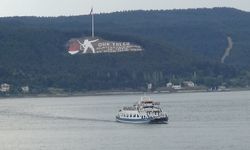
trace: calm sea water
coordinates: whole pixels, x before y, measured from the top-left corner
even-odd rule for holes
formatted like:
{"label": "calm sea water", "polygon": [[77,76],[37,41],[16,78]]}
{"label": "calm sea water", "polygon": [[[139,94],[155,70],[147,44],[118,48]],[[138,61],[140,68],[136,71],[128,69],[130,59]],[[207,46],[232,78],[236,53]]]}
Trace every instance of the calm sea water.
{"label": "calm sea water", "polygon": [[151,95],[153,99],[160,101],[163,109],[169,113],[169,124],[141,124],[141,125],[117,123],[114,118],[119,108],[125,105],[129,106],[140,99],[140,95],[75,97],[55,98],[32,98],[4,99],[0,100],[0,150],[99,150],[128,150],[132,149],[141,150],[164,150],[168,149],[173,150],[249,150],[250,148],[250,91],[245,92],[234,92],[200,93],[165,94]]}

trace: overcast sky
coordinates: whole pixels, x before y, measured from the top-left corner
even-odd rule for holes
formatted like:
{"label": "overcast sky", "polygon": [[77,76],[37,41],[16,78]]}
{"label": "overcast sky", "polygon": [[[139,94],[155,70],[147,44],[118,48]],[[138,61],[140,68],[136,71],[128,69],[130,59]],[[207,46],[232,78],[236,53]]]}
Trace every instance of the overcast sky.
{"label": "overcast sky", "polygon": [[89,14],[91,6],[94,6],[95,13],[105,12],[109,12],[125,10],[135,10],[142,9],[146,10],[153,9],[169,9],[192,8],[201,8],[208,7],[206,8],[217,7],[232,7],[247,11],[250,11],[250,0],[0,0],[0,16],[63,16]]}

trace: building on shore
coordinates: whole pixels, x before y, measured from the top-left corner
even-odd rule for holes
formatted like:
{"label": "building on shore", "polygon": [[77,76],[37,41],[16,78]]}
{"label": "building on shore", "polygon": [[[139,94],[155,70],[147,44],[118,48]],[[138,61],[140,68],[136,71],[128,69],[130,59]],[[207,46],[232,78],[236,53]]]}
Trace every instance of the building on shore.
{"label": "building on shore", "polygon": [[2,83],[4,84],[1,84],[0,91],[3,92],[9,92],[10,90],[10,85],[6,83]]}
{"label": "building on shore", "polygon": [[184,81],[183,84],[184,86],[194,88],[192,87],[196,87],[195,86],[194,82],[190,81]]}
{"label": "building on shore", "polygon": [[168,82],[166,85],[167,88],[172,88],[170,89],[178,90],[182,89],[182,88],[181,84],[177,85],[173,84],[172,82]]}
{"label": "building on shore", "polygon": [[147,86],[147,90],[150,91],[151,91],[153,87],[152,83],[148,83]]}
{"label": "building on shore", "polygon": [[173,86],[172,82],[168,82],[166,85],[167,88],[172,88],[172,84]]}
{"label": "building on shore", "polygon": [[172,85],[172,88],[175,90],[181,90],[182,88],[181,84],[179,85]]}
{"label": "building on shore", "polygon": [[22,86],[21,89],[23,93],[29,93],[29,89],[30,91],[29,86]]}

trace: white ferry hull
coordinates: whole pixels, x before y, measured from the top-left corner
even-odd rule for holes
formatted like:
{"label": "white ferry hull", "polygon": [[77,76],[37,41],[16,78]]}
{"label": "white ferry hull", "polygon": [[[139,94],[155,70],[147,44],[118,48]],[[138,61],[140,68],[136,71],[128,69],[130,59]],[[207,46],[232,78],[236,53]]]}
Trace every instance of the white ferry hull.
{"label": "white ferry hull", "polygon": [[158,124],[167,124],[168,122],[168,117],[163,117],[161,118],[155,118],[150,121],[150,123],[152,123],[155,124],[153,123]]}
{"label": "white ferry hull", "polygon": [[144,124],[151,123],[155,124],[153,123],[158,124],[167,124],[168,122],[168,117],[161,118],[149,119],[150,118],[146,119],[133,119],[121,118],[117,116],[116,117],[116,121],[118,122],[125,123],[140,124]]}

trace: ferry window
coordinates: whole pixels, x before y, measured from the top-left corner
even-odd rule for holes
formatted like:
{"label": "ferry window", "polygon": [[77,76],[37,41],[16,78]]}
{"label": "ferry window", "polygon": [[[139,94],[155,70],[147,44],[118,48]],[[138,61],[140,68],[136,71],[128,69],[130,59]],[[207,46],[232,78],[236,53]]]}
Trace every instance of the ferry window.
{"label": "ferry window", "polygon": [[138,119],[139,117],[139,115],[137,114]]}
{"label": "ferry window", "polygon": [[136,114],[134,114],[133,117],[136,117]]}
{"label": "ferry window", "polygon": [[130,117],[132,117],[132,114],[130,114]]}
{"label": "ferry window", "polygon": [[127,116],[128,117],[129,117],[128,113]]}

